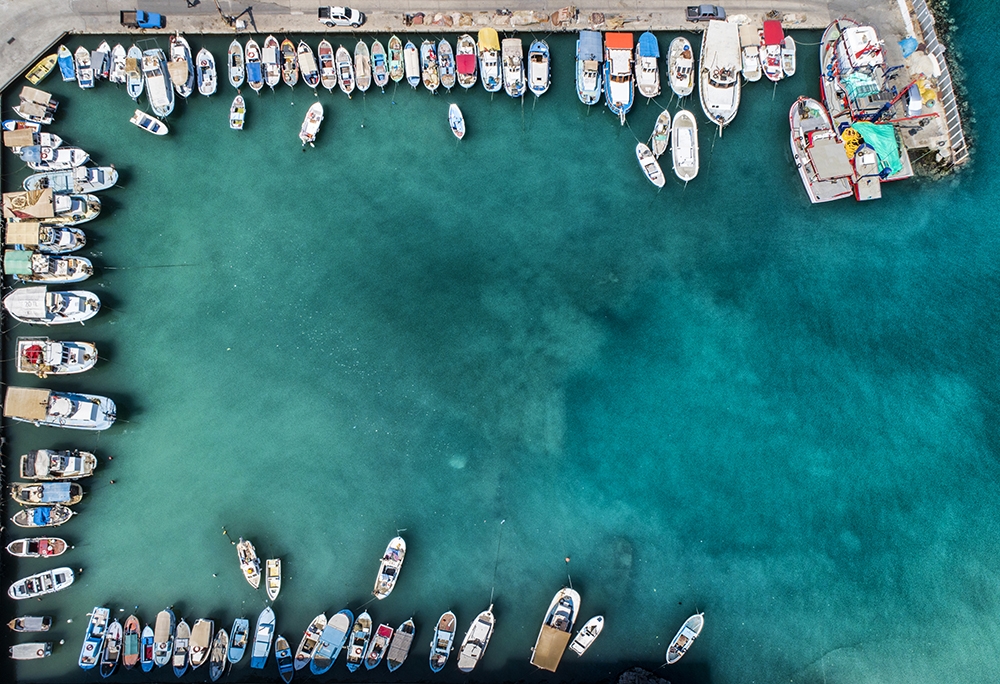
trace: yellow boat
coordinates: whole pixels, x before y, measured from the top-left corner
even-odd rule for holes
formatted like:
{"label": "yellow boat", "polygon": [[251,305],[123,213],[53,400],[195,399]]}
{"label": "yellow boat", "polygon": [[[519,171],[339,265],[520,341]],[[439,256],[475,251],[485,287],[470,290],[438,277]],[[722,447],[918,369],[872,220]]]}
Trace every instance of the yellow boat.
{"label": "yellow boat", "polygon": [[41,59],[38,63],[29,70],[25,76],[28,81],[34,85],[39,83],[51,73],[57,63],[57,58],[56,54],[50,54]]}

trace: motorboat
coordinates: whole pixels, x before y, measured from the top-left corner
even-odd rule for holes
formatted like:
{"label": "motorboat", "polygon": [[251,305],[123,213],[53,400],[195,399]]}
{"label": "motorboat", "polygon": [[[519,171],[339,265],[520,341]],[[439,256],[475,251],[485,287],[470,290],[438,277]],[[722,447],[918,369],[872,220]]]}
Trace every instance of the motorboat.
{"label": "motorboat", "polygon": [[498,35],[495,29],[487,27],[480,30],[478,34],[479,68],[484,88],[489,92],[493,93],[499,91],[503,85],[503,78],[500,60],[500,44]]}
{"label": "motorboat", "polygon": [[8,622],[8,627],[13,631],[23,633],[32,633],[47,632],[51,628],[52,622],[52,618],[48,616],[43,616],[39,617],[33,616],[17,617]]}
{"label": "motorboat", "polygon": [[52,642],[27,642],[13,645],[9,647],[9,652],[11,660],[28,660],[41,659],[51,655]]}
{"label": "motorboat", "polygon": [[419,53],[412,41],[408,41],[403,51],[404,72],[408,83],[410,84],[412,88],[416,89],[420,82],[421,77],[420,70],[420,62]]}
{"label": "motorboat", "polygon": [[390,541],[382,558],[374,587],[373,594],[379,600],[386,598],[392,591],[398,579],[399,572],[403,563],[406,551],[406,544],[402,537],[397,536]]}
{"label": "motorboat", "polygon": [[111,53],[111,67],[109,75],[109,81],[118,84],[123,84],[127,81],[125,73],[127,54],[125,48],[120,44],[116,44]]}
{"label": "motorboat", "polygon": [[154,666],[154,631],[147,623],[143,628],[140,639],[140,657],[139,659],[141,670],[146,673],[150,672]]}
{"label": "motorboat", "polygon": [[704,620],[703,613],[699,613],[688,618],[681,627],[669,645],[666,656],[666,660],[667,664],[673,664],[680,660],[689,649],[702,630],[704,625]]}
{"label": "motorboat", "polygon": [[362,92],[366,92],[371,87],[371,61],[369,48],[363,40],[359,40],[355,47],[354,53],[355,75],[355,80],[357,88]]}
{"label": "motorboat", "polygon": [[323,105],[319,102],[314,102],[307,112],[300,130],[299,137],[302,143],[303,147],[307,144],[314,147],[314,143],[324,117]]}
{"label": "motorboat", "polygon": [[72,291],[50,292],[42,286],[15,289],[3,299],[4,307],[13,318],[24,323],[46,325],[56,325],[83,322],[95,316],[100,308],[100,301],[94,293],[78,290]]}
{"label": "motorboat", "polygon": [[8,596],[15,600],[22,600],[39,597],[60,591],[72,585],[75,579],[74,571],[68,567],[61,567],[32,575],[15,581],[8,589]]}
{"label": "motorboat", "polygon": [[101,213],[101,200],[93,194],[55,194],[52,196],[54,216],[43,219],[46,224],[53,225],[58,227],[71,226],[90,221],[94,219]]}
{"label": "motorboat", "polygon": [[78,664],[82,669],[87,670],[94,668],[99,661],[105,636],[107,632],[110,620],[110,610],[105,607],[94,607],[90,615],[84,640],[78,660]]}
{"label": "motorboat", "polygon": [[250,667],[254,669],[263,669],[269,655],[275,631],[276,618],[273,609],[269,606],[264,608],[258,617],[254,635],[254,640],[252,645]]}
{"label": "motorboat", "polygon": [[724,21],[710,20],[704,34],[699,59],[699,92],[703,111],[710,120],[722,129],[733,121],[739,108],[741,92],[740,73],[741,61],[738,25]]}
{"label": "motorboat", "polygon": [[318,50],[318,58],[321,84],[331,93],[337,86],[337,75],[334,57],[334,52],[332,46],[328,40],[324,39],[319,43]]}
{"label": "motorboat", "polygon": [[249,621],[245,618],[237,618],[234,621],[231,631],[231,635],[227,655],[230,663],[235,664],[241,661],[245,653],[249,640]]}
{"label": "motorboat", "polygon": [[25,74],[25,78],[33,85],[36,85],[46,78],[53,70],[56,67],[58,60],[57,54],[50,54],[43,57]]}
{"label": "motorboat", "polygon": [[369,614],[366,610],[358,616],[353,625],[347,646],[346,664],[349,671],[355,671],[359,668],[363,661],[372,629],[372,622]]}
{"label": "motorboat", "polygon": [[109,398],[96,395],[68,392],[55,392],[49,389],[16,387],[8,386],[4,406],[4,416],[19,422],[31,423],[37,426],[46,426],[85,430],[106,430],[114,423],[116,415],[115,403]]}
{"label": "motorboat", "polygon": [[4,131],[3,136],[3,145],[9,147],[12,153],[19,154],[23,147],[37,146],[41,147],[56,148],[60,147],[63,143],[63,139],[59,136],[53,133],[45,131],[36,131],[24,128],[13,131]]}
{"label": "motorboat", "polygon": [[245,60],[243,47],[239,40],[235,39],[230,44],[227,53],[227,66],[229,82],[234,88],[239,89],[244,83],[246,76]]}
{"label": "motorboat", "polygon": [[[98,357],[97,346],[90,342],[74,341],[53,341],[46,337],[23,337],[16,340],[16,367],[18,372],[34,374],[43,379],[49,375],[60,375],[81,373],[87,371],[96,364]],[[50,457],[46,454],[43,458],[46,466],[50,464]]]}
{"label": "motorboat", "polygon": [[183,618],[177,624],[174,640],[171,661],[172,668],[176,677],[180,678],[185,674],[189,666],[190,642],[191,631],[189,626]]}
{"label": "motorboat", "polygon": [[456,70],[455,57],[450,43],[447,39],[443,38],[438,42],[438,62],[441,85],[450,91],[454,86],[456,82]]}
{"label": "motorboat", "polygon": [[136,109],[129,122],[142,129],[157,136],[166,135],[169,131],[167,125],[162,121],[143,112],[142,110]]}
{"label": "motorboat", "polygon": [[335,54],[335,61],[337,72],[339,86],[343,93],[350,97],[356,87],[354,67],[350,54],[347,49],[340,45]]}
{"label": "motorboat", "polygon": [[190,47],[185,38],[178,33],[170,37],[170,62],[168,70],[176,93],[185,99],[193,93],[195,85],[195,74],[194,63]]}
{"label": "motorboat", "polygon": [[[97,458],[93,453],[79,450],[58,450],[43,449],[31,451],[21,456],[19,464],[21,478],[42,481],[67,480],[84,478],[93,475],[97,465]],[[60,341],[52,344],[72,345],[77,344],[83,345],[92,343],[84,343]],[[19,346],[22,339],[33,339],[21,337],[18,341]]]}
{"label": "motorboat", "polygon": [[364,659],[365,666],[367,670],[374,669],[380,664],[386,653],[395,631],[388,624],[380,624],[372,635],[365,654]]}
{"label": "motorboat", "polygon": [[118,172],[113,166],[102,167],[79,166],[64,170],[43,172],[30,175],[23,181],[23,186],[26,191],[42,190],[49,187],[55,194],[86,193],[93,193],[113,187],[118,182]]}
{"label": "motorboat", "polygon": [[67,543],[62,538],[35,537],[18,539],[11,542],[6,546],[7,552],[16,557],[29,558],[46,558],[62,555],[68,547]]}
{"label": "motorboat", "polygon": [[653,33],[648,31],[641,34],[635,49],[634,66],[636,85],[641,95],[648,98],[658,97],[661,91],[659,67],[660,52],[657,39]]}
{"label": "motorboat", "polygon": [[13,245],[48,254],[62,254],[77,251],[86,245],[86,237],[81,229],[68,226],[51,226],[35,221],[9,222],[4,241],[9,245]]}
{"label": "motorboat", "polygon": [[776,83],[784,78],[781,55],[782,46],[784,39],[784,35],[780,20],[765,20],[760,34],[760,55],[761,65],[764,75],[771,81]]}
{"label": "motorboat", "polygon": [[632,106],[634,97],[634,85],[632,72],[633,40],[632,32],[609,32],[604,34],[605,46],[604,77],[604,92],[606,104],[612,112],[619,117],[621,125],[624,125],[626,116]]}
{"label": "motorboat", "polygon": [[112,675],[116,668],[121,657],[123,635],[122,624],[116,619],[109,624],[104,640],[100,664],[100,673],[103,679]]}
{"label": "motorboat", "polygon": [[385,86],[389,83],[389,74],[387,58],[384,46],[378,39],[374,39],[371,49],[372,77],[374,84],[384,91]]}
{"label": "motorboat", "polygon": [[530,44],[528,56],[528,87],[535,96],[540,96],[548,90],[550,83],[550,54],[548,44],[543,40],[535,40]]}
{"label": "motorboat", "polygon": [[142,63],[142,69],[147,97],[154,114],[158,117],[165,117],[170,115],[174,109],[175,99],[174,91],[167,68],[165,55],[161,49],[151,49],[143,52]]}
{"label": "motorboat", "polygon": [[234,99],[231,105],[229,118],[230,128],[234,130],[243,130],[245,124],[246,112],[246,105],[245,100],[242,95],[238,94]]}
{"label": "motorboat", "polygon": [[516,98],[522,97],[525,92],[525,73],[523,57],[523,45],[520,38],[504,38],[501,44],[501,51],[503,67],[503,78],[505,90],[509,96]]}
{"label": "motorboat", "polygon": [[90,277],[93,273],[93,266],[89,259],[71,255],[52,255],[26,250],[6,250],[4,254],[4,269],[7,275],[12,276],[17,283],[48,283],[55,284],[80,282]]}
{"label": "motorboat", "polygon": [[790,77],[794,75],[796,70],[796,44],[794,40],[790,35],[786,35],[783,40],[780,51],[782,70],[785,77]]}
{"label": "motorboat", "polygon": [[282,575],[281,570],[281,559],[267,559],[265,566],[265,586],[268,597],[271,601],[276,600],[281,588]]}
{"label": "motorboat", "polygon": [[[46,125],[51,124],[60,103],[53,98],[51,94],[30,86],[23,86],[19,96],[19,103],[12,108],[15,114],[23,119],[27,124]],[[24,125],[14,127],[29,127]]]}
{"label": "motorboat", "polygon": [[299,70],[297,53],[294,43],[286,37],[280,44],[281,68],[281,78],[287,86],[293,87],[297,84],[299,76]]}
{"label": "motorboat", "polygon": [[600,33],[596,31],[581,30],[576,43],[576,89],[579,100],[584,104],[589,106],[599,102],[603,88],[602,78],[603,40]]}
{"label": "motorboat", "polygon": [[476,666],[484,654],[495,627],[496,619],[492,612],[493,604],[487,610],[480,613],[470,626],[462,642],[459,654],[458,665],[459,670],[463,672],[471,672]]}
{"label": "motorboat", "polygon": [[89,89],[94,87],[95,83],[95,74],[91,59],[91,55],[89,50],[83,46],[79,46],[74,53],[76,66],[75,70],[77,83],[81,89]]}
{"label": "motorboat", "polygon": [[245,53],[246,65],[246,79],[247,83],[253,90],[259,94],[264,85],[264,79],[262,67],[262,60],[261,51],[257,43],[252,39],[247,41]]}
{"label": "motorboat", "polygon": [[390,79],[396,83],[400,82],[404,77],[403,54],[403,45],[399,38],[395,35],[390,37],[388,44],[388,67]]}
{"label": "motorboat", "polygon": [[315,90],[320,84],[320,74],[315,55],[312,49],[304,40],[300,40],[297,47],[297,55],[299,67],[302,78],[306,85]]}
{"label": "motorboat", "polygon": [[440,79],[439,68],[435,46],[432,40],[425,40],[421,43],[420,50],[421,79],[425,88],[431,92],[435,93],[440,84]]}
{"label": "motorboat", "polygon": [[321,613],[314,618],[306,629],[302,638],[295,652],[293,663],[295,670],[303,669],[310,663],[316,651],[320,645],[321,637],[327,623],[327,619],[325,614]]}
{"label": "motorboat", "polygon": [[739,26],[739,32],[741,52],[741,60],[742,74],[745,81],[750,82],[758,82],[762,76],[760,52],[760,31],[755,24],[746,23]]}
{"label": "motorboat", "polygon": [[[251,542],[240,537],[237,546],[238,557],[243,576],[255,590],[259,587],[261,577],[260,572],[260,561]],[[236,635],[234,626],[234,641]]]}
{"label": "motorboat", "polygon": [[153,642],[153,662],[158,667],[166,666],[170,662],[173,651],[176,628],[175,615],[171,609],[167,608],[158,613],[155,623]]}
{"label": "motorboat", "polygon": [[58,505],[54,506],[30,507],[19,511],[11,518],[15,525],[26,528],[35,528],[60,526],[69,520],[74,514],[73,510],[65,506]]}
{"label": "motorboat", "polygon": [[131,670],[139,663],[140,659],[141,644],[140,640],[141,624],[138,618],[133,614],[128,617],[124,623],[124,627],[122,647],[122,665],[127,670]]}
{"label": "motorboat", "polygon": [[[536,643],[532,650],[531,664],[537,667],[555,673],[566,648],[570,641],[573,627],[580,608],[581,600],[580,594],[571,588],[562,588],[553,598],[544,617]],[[647,147],[646,152],[653,158]]]}
{"label": "motorboat", "polygon": [[651,147],[654,157],[659,158],[668,148],[670,140],[671,130],[671,117],[668,110],[664,110],[657,118],[651,138]]}
{"label": "motorboat", "polygon": [[91,61],[94,68],[95,78],[99,80],[103,79],[107,80],[109,79],[111,64],[111,49],[107,41],[101,41],[96,50],[91,53]]}
{"label": "motorboat", "polygon": [[79,147],[67,146],[61,146],[56,148],[37,145],[21,147],[19,157],[28,167],[36,171],[47,171],[66,170],[85,164],[90,158],[88,153]]}
{"label": "motorboat", "polygon": [[131,99],[136,100],[141,96],[144,90],[144,80],[141,67],[142,59],[142,51],[134,44],[129,47],[126,57],[125,72],[125,79],[126,89]]}
{"label": "motorboat", "polygon": [[446,611],[438,620],[431,645],[430,658],[430,668],[434,673],[442,670],[448,661],[454,642],[456,631],[456,616],[452,611]]}
{"label": "motorboat", "polygon": [[73,53],[64,45],[60,45],[57,51],[57,63],[60,71],[61,77],[64,82],[70,82],[76,80],[76,71]]}
{"label": "motorboat", "polygon": [[214,632],[214,624],[213,620],[200,618],[196,620],[191,631],[190,644],[190,655],[189,660],[191,669],[196,670],[208,660],[209,654]]}
{"label": "motorboat", "polygon": [[[261,57],[264,81],[272,90],[278,83],[281,79],[279,44],[277,40],[273,35],[268,35],[264,42]],[[249,53],[248,55],[248,64],[249,62]]]}
{"label": "motorboat", "polygon": [[415,631],[415,624],[411,617],[403,623],[396,629],[388,648],[386,658],[387,666],[390,672],[394,671],[400,667],[406,659],[411,648]]}
{"label": "motorboat", "polygon": [[459,140],[463,139],[466,131],[464,116],[456,103],[451,103],[449,107],[448,119],[449,125],[453,133]]}
{"label": "motorboat", "polygon": [[278,635],[275,639],[275,658],[280,676],[285,684],[290,684],[294,673],[292,656],[290,647],[288,642],[282,635]]}
{"label": "motorboat", "polygon": [[815,99],[800,96],[791,107],[789,114],[791,148],[794,161],[811,203],[821,203],[845,198],[853,194],[851,181],[854,171],[845,153],[843,143],[836,131],[825,107]]}
{"label": "motorboat", "polygon": [[698,175],[699,167],[699,153],[697,125],[694,115],[685,109],[674,114],[671,132],[671,141],[672,163],[675,174],[683,181],[688,182]]}
{"label": "motorboat", "polygon": [[60,504],[68,506],[77,504],[82,500],[84,492],[80,484],[73,482],[44,482],[27,484],[23,483],[15,483],[11,485],[11,497],[17,503],[23,505],[53,505]]}
{"label": "motorboat", "polygon": [[354,614],[349,610],[345,609],[330,618],[321,632],[318,643],[314,650],[310,665],[310,671],[314,674],[318,675],[326,673],[332,666],[343,649],[354,621]]}
{"label": "motorboat", "polygon": [[672,90],[680,99],[693,93],[695,83],[694,55],[690,41],[683,37],[677,37],[671,41],[668,52],[668,79]]}
{"label": "motorboat", "polygon": [[215,682],[224,674],[228,660],[227,655],[229,640],[229,636],[227,632],[224,628],[220,628],[213,639],[209,657],[209,665],[210,681]]}
{"label": "motorboat", "polygon": [[199,93],[205,96],[210,96],[216,93],[218,82],[216,65],[213,54],[206,48],[202,47],[197,54],[196,61],[196,77]]}

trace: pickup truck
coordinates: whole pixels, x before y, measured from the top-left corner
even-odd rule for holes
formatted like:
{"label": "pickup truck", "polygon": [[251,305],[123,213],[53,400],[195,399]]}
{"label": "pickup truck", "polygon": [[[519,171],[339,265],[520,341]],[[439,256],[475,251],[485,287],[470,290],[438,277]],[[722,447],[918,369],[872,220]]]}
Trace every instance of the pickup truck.
{"label": "pickup truck", "polygon": [[120,24],[128,28],[139,28],[143,29],[154,28],[165,28],[166,24],[166,19],[164,15],[138,10],[122,10],[120,13]]}
{"label": "pickup truck", "polygon": [[726,20],[726,11],[720,6],[705,4],[693,6],[687,6],[686,11],[686,20],[692,22],[697,22],[713,20]]}
{"label": "pickup truck", "polygon": [[335,26],[359,28],[366,20],[366,16],[362,12],[348,7],[334,6],[320,6],[318,9],[318,21],[331,28]]}

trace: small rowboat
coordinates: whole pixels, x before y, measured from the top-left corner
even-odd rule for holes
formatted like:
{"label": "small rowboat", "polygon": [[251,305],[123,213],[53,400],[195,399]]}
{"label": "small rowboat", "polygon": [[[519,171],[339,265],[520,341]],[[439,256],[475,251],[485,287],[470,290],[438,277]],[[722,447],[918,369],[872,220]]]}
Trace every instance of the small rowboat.
{"label": "small rowboat", "polygon": [[388,649],[386,657],[387,666],[390,672],[394,671],[400,667],[406,659],[411,648],[415,630],[415,625],[411,617],[397,628]]}
{"label": "small rowboat", "polygon": [[116,44],[111,53],[111,67],[109,75],[109,81],[118,84],[122,84],[126,82],[126,64],[127,54],[125,48],[120,44]]}
{"label": "small rowboat", "polygon": [[56,54],[51,54],[44,57],[37,63],[26,73],[25,78],[34,85],[36,85],[49,75],[57,64],[58,59]]}
{"label": "small rowboat", "polygon": [[6,550],[13,556],[27,558],[52,557],[61,555],[68,547],[67,543],[61,538],[49,538],[39,537],[14,540],[6,546]]}
{"label": "small rowboat", "polygon": [[699,169],[699,153],[696,121],[692,113],[686,110],[682,110],[675,113],[671,131],[671,147],[673,168],[677,177],[686,182],[691,180],[697,176]]}
{"label": "small rowboat", "polygon": [[449,112],[448,117],[449,125],[453,133],[459,140],[463,139],[466,131],[464,116],[457,104],[451,103],[449,107]]}
{"label": "small rowboat", "polygon": [[478,49],[474,39],[468,34],[464,34],[458,37],[456,55],[457,80],[460,86],[467,89],[475,85],[477,78]]}
{"label": "small rowboat", "polygon": [[45,658],[51,655],[52,644],[49,642],[31,642],[13,645],[9,649],[10,656],[12,660],[29,660]]}
{"label": "small rowboat", "polygon": [[380,624],[373,635],[370,642],[365,655],[365,667],[369,670],[373,669],[379,665],[385,655],[393,635],[394,631],[389,625],[384,624]]}
{"label": "small rowboat", "polygon": [[108,626],[110,615],[109,609],[105,607],[94,607],[89,620],[85,637],[78,660],[78,664],[82,669],[87,670],[94,668],[98,663],[101,656],[101,648]]}
{"label": "small rowboat", "polygon": [[604,616],[595,616],[586,622],[584,626],[579,631],[573,641],[570,643],[569,648],[579,656],[582,656],[593,643],[602,631],[604,624]]}
{"label": "small rowboat", "polygon": [[262,61],[260,48],[254,40],[250,39],[247,43],[245,53],[246,63],[246,79],[248,84],[255,92],[259,93],[264,84],[264,79],[262,69]]}
{"label": "small rowboat", "polygon": [[234,88],[238,89],[243,85],[246,73],[244,58],[244,50],[242,45],[239,41],[234,39],[229,46],[227,63],[228,65],[228,75],[229,81]]}
{"label": "small rowboat", "polygon": [[[158,612],[155,624],[155,629],[153,634],[152,661],[157,667],[165,667],[170,660],[173,651],[176,628],[175,614],[168,608]],[[144,641],[146,639],[144,630]]]}
{"label": "small rowboat", "polygon": [[449,92],[456,82],[456,69],[454,53],[450,44],[447,39],[442,38],[439,42],[438,47],[438,61],[441,83]]}
{"label": "small rowboat", "polygon": [[688,618],[682,626],[669,645],[666,656],[666,660],[667,664],[673,664],[680,660],[685,654],[703,629],[704,623],[703,613],[699,613]]}
{"label": "small rowboat", "polygon": [[434,672],[440,672],[448,661],[454,642],[456,630],[456,617],[453,612],[447,611],[439,618],[431,644],[430,661],[430,669]]}
{"label": "small rowboat", "polygon": [[665,177],[660,166],[652,152],[646,144],[639,142],[636,146],[636,156],[646,178],[658,188],[662,188],[665,183]]}
{"label": "small rowboat", "polygon": [[[280,64],[279,44],[277,40],[273,35],[269,35],[264,41],[261,57],[264,81],[272,90],[282,78]],[[249,43],[248,44],[247,61],[250,62]]]}
{"label": "small rowboat", "polygon": [[459,656],[458,667],[461,672],[471,672],[476,666],[484,654],[495,627],[496,619],[492,612],[493,604],[487,610],[480,613],[470,626],[462,642]]}
{"label": "small rowboat", "polygon": [[366,610],[356,620],[351,631],[346,659],[347,668],[352,672],[357,670],[363,661],[371,631],[372,624],[370,616]]}
{"label": "small rowboat", "polygon": [[162,136],[167,134],[169,130],[166,124],[160,120],[145,113],[138,109],[136,109],[133,115],[130,119],[130,123],[157,136]]}
{"label": "small rowboat", "polygon": [[60,505],[55,506],[33,507],[27,507],[17,512],[12,519],[15,525],[22,527],[46,527],[63,525],[75,514],[70,508]]}
{"label": "small rowboat", "polygon": [[377,38],[373,43],[371,48],[372,76],[375,85],[384,90],[389,80],[389,73],[385,50],[381,42]]}
{"label": "small rowboat", "polygon": [[332,92],[337,86],[337,76],[333,49],[331,44],[325,39],[320,42],[318,49],[318,55],[320,74],[320,79],[323,87]]}
{"label": "small rowboat", "polygon": [[392,35],[388,43],[388,65],[389,75],[392,81],[396,83],[402,80],[404,76],[403,55],[403,46],[398,36]]}
{"label": "small rowboat", "polygon": [[108,627],[104,640],[100,666],[100,671],[102,678],[108,678],[115,670],[121,657],[122,643],[122,625],[116,618]]}
{"label": "small rowboat", "polygon": [[125,668],[130,670],[139,662],[141,646],[140,641],[140,623],[138,619],[135,615],[130,615],[127,619],[124,626],[124,636],[122,648],[122,663]]}
{"label": "small rowboat", "polygon": [[269,605],[262,611],[258,617],[255,630],[255,637],[252,646],[250,667],[254,669],[263,669],[267,661],[271,648],[275,630],[276,617]]}
{"label": "small rowboat", "polygon": [[140,651],[139,658],[142,671],[147,673],[151,671],[154,666],[154,653],[155,635],[153,630],[147,623],[142,630],[140,641]]}
{"label": "small rowboat", "polygon": [[197,669],[207,661],[209,656],[209,652],[214,632],[214,623],[212,620],[198,619],[195,623],[192,629],[190,643],[190,665],[192,670]]}
{"label": "small rowboat", "polygon": [[294,87],[298,81],[299,73],[297,53],[294,45],[289,39],[285,38],[281,43],[280,49],[281,57],[281,79],[290,87]]}
{"label": "small rowboat", "polygon": [[315,89],[320,83],[320,75],[315,56],[311,47],[304,41],[300,40],[297,49],[298,62],[303,81],[311,88]]}
{"label": "small rowboat", "polygon": [[141,70],[142,56],[142,52],[134,43],[129,49],[126,56],[125,77],[126,89],[129,95],[133,100],[137,100],[143,94],[145,83]]}
{"label": "small rowboat", "polygon": [[667,150],[670,141],[671,127],[671,117],[668,110],[664,110],[657,118],[651,140],[652,152],[657,159]]}
{"label": "small rowboat", "polygon": [[70,567],[60,567],[23,578],[14,582],[8,589],[8,596],[15,600],[23,600],[42,596],[60,591],[72,585],[75,579],[74,573]]}
{"label": "small rowboat", "polygon": [[790,77],[794,75],[796,70],[796,44],[794,40],[790,35],[786,35],[784,39],[780,50],[782,70],[786,77]]}
{"label": "small rowboat", "polygon": [[350,97],[355,87],[355,79],[354,68],[350,54],[341,44],[338,48],[335,54],[335,61],[339,85],[341,90]]}
{"label": "small rowboat", "polygon": [[216,92],[218,81],[216,65],[214,57],[207,48],[202,47],[197,54],[196,61],[196,77],[199,93],[206,96],[211,96]]}
{"label": "small rowboat", "polygon": [[217,633],[212,643],[209,659],[210,675],[210,680],[213,682],[217,681],[224,673],[228,658],[227,655],[229,640],[228,634],[223,627]]}
{"label": "small rowboat", "polygon": [[178,678],[182,677],[187,671],[189,664],[188,655],[189,657],[191,631],[189,626],[183,618],[176,626],[176,631],[173,646],[171,662],[174,673]]}
{"label": "small rowboat", "polygon": [[8,627],[15,632],[29,633],[40,632],[47,632],[51,628],[52,622],[52,618],[47,616],[40,617],[30,616],[24,616],[15,618],[8,622]]}
{"label": "small rowboat", "polygon": [[[310,671],[314,674],[318,675],[326,673],[337,659],[346,642],[354,620],[353,613],[345,608],[333,616],[327,622],[320,635],[310,663]],[[312,629],[317,623],[318,617],[309,628]]]}
{"label": "small rowboat", "polygon": [[306,629],[298,647],[295,653],[293,665],[295,670],[303,669],[309,664],[320,644],[320,640],[327,623],[327,619],[325,613],[318,614]]}
{"label": "small rowboat", "polygon": [[410,86],[416,89],[420,82],[420,62],[418,50],[412,41],[408,41],[403,51],[403,59],[405,76]]}
{"label": "small rowboat", "polygon": [[280,591],[281,585],[281,559],[268,559],[266,562],[266,581],[265,585],[267,594],[270,600],[274,601],[277,597]]}
{"label": "small rowboat", "polygon": [[65,45],[60,45],[57,52],[57,61],[60,71],[61,77],[64,82],[70,82],[76,80],[75,69],[75,64],[73,54]]}
{"label": "small rowboat", "polygon": [[275,640],[275,656],[280,676],[285,684],[290,684],[294,673],[293,663],[290,646],[287,640],[283,636],[278,635]]}
{"label": "small rowboat", "polygon": [[11,496],[15,502],[24,505],[53,504],[74,505],[83,499],[83,487],[77,483],[59,482],[44,482],[31,484],[14,483],[11,487]]}
{"label": "small rowboat", "polygon": [[243,130],[245,122],[246,110],[246,106],[244,98],[238,94],[234,99],[230,108],[230,128],[234,130]]}
{"label": "small rowboat", "polygon": [[234,622],[231,631],[231,637],[228,649],[228,660],[234,664],[238,663],[244,655],[248,644],[249,626],[249,621],[245,618],[237,618]]}
{"label": "small rowboat", "polygon": [[370,52],[368,46],[363,40],[359,40],[355,48],[354,54],[355,66],[355,76],[357,88],[362,92],[366,92],[370,88],[372,80]]}
{"label": "small rowboat", "polygon": [[440,84],[439,67],[435,47],[433,41],[426,40],[421,43],[420,52],[420,57],[422,81],[426,89],[435,94]]}

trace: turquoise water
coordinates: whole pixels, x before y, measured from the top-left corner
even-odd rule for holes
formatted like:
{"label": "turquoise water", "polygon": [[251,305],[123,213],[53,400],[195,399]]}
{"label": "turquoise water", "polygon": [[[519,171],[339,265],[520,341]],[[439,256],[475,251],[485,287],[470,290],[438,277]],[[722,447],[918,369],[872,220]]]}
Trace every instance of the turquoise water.
{"label": "turquoise water", "polygon": [[[286,578],[275,607],[279,630],[295,645],[312,616],[367,602],[384,545],[401,528],[410,550],[393,596],[368,607],[377,622],[418,621],[414,652],[401,670],[350,675],[366,681],[425,681],[432,622],[450,607],[464,629],[494,595],[497,631],[475,676],[460,676],[453,662],[436,680],[599,680],[634,665],[658,668],[669,640],[687,615],[705,610],[706,630],[682,663],[657,672],[674,682],[994,682],[1000,672],[994,546],[997,469],[997,174],[987,162],[998,145],[995,131],[978,129],[975,165],[948,181],[891,184],[880,203],[809,206],[788,152],[787,108],[799,93],[816,95],[814,48],[804,46],[795,79],[747,88],[739,116],[721,140],[702,128],[702,174],[686,188],[670,179],[661,193],[643,179],[634,158],[635,137],[646,139],[668,97],[635,107],[624,129],[604,106],[587,109],[574,98],[571,38],[554,36],[554,88],[535,104],[475,90],[434,96],[407,87],[348,98],[320,91],[327,116],[315,148],[301,152],[296,133],[313,94],[303,87],[248,95],[248,128],[240,134],[226,127],[231,88],[178,105],[163,140],[128,125],[132,101],[107,83],[91,93],[48,79],[63,101],[55,132],[122,170],[121,189],[103,193],[104,216],[84,226],[99,275],[86,284],[104,299],[103,313],[84,328],[52,329],[52,337],[95,340],[105,360],[88,375],[43,384],[109,394],[119,402],[119,424],[101,435],[7,425],[6,466],[32,448],[91,448],[102,458],[77,517],[58,531],[76,547],[61,560],[85,572],[68,591],[4,611],[56,615],[55,656],[16,667],[19,682],[95,680],[75,667],[88,610],[99,603],[150,620],[167,604],[185,619],[255,617],[267,598],[240,579],[235,550],[222,532],[250,537],[263,557],[281,556]],[[582,660],[568,654],[556,676],[538,675],[527,661],[545,608],[568,574],[583,597],[581,618],[605,614],[606,631]],[[987,22],[958,7],[962,49],[985,45]],[[458,144],[445,125],[448,102],[461,103],[470,133]],[[5,581],[63,563],[5,561]],[[991,54],[965,64],[970,85],[985,79],[997,62]],[[976,91],[972,107],[985,112],[997,96]],[[6,189],[24,177],[5,157]],[[17,335],[38,333],[21,326],[6,335],[7,357]],[[205,41],[221,59],[227,40]],[[252,675],[243,662],[229,680]],[[326,679],[348,674],[340,662]]]}

